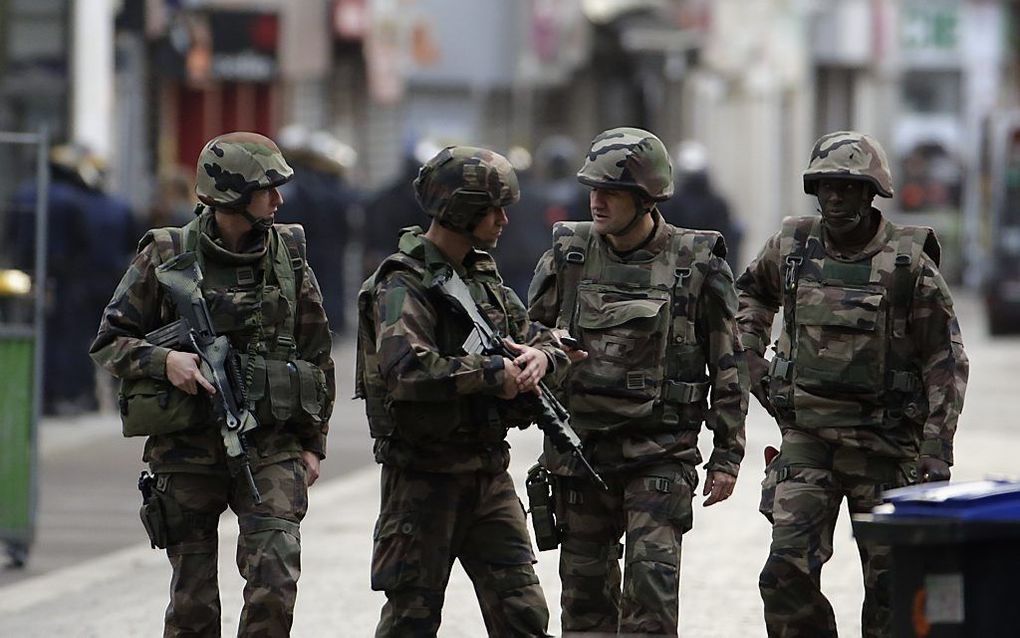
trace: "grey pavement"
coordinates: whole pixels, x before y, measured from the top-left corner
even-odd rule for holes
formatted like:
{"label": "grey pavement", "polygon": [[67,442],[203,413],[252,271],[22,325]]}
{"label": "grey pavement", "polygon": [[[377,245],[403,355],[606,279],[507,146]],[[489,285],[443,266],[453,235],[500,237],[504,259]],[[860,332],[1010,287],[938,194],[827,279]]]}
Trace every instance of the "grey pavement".
{"label": "grey pavement", "polygon": [[[304,564],[293,635],[298,636],[371,636],[384,598],[368,586],[372,529],[378,506],[378,470],[372,463],[360,403],[349,401],[351,383],[344,381],[332,430],[328,463],[347,464],[312,488],[310,511],[302,528]],[[170,571],[162,552],[149,549],[136,518],[137,498],[132,487],[109,484],[109,490],[125,491],[132,520],[124,526],[97,527],[92,533],[117,538],[116,549],[61,568],[43,570],[0,587],[0,636],[160,636]],[[769,524],[756,512],[763,466],[761,447],[779,440],[775,426],[757,405],[752,406],[748,421],[748,454],[733,498],[712,508],[695,507],[695,528],[684,539],[680,635],[699,637],[765,636],[756,578],[768,550]],[[969,480],[993,476],[1020,477],[1020,429],[1014,427],[1020,338],[988,340],[975,296],[961,295],[957,303],[973,369],[966,407],[957,438],[954,480]],[[836,532],[835,555],[824,571],[823,588],[833,603],[842,635],[860,635],[859,611],[862,598],[861,573],[845,509]],[[485,632],[470,583],[458,567],[450,583],[440,636],[482,636]],[[220,565],[224,635],[235,634],[242,584],[233,562],[237,520],[228,514],[222,521]],[[43,471],[47,471],[46,459],[66,452],[77,453],[116,441],[108,433],[90,436],[82,431],[64,435],[56,452],[45,439],[63,426],[47,424],[43,429]],[[511,433],[514,457],[511,470],[520,488],[527,468],[541,446],[536,429]],[[552,632],[558,633],[557,551],[541,552],[537,568],[553,615]],[[40,516],[40,542],[32,561],[48,562],[44,553],[60,548],[55,536],[44,552],[45,522]],[[134,476],[138,460],[133,449],[117,449],[116,454],[132,457],[125,463]],[[349,347],[338,353],[340,370],[353,367]],[[81,510],[89,510],[89,499],[82,497]],[[701,436],[706,452],[711,436]]]}

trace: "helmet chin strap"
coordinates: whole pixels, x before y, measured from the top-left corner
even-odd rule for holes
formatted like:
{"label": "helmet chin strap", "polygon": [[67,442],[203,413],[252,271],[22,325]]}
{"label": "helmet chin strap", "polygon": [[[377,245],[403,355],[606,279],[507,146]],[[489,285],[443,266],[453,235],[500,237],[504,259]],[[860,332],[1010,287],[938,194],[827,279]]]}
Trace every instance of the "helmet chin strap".
{"label": "helmet chin strap", "polygon": [[248,222],[254,231],[265,233],[269,231],[273,224],[272,218],[268,217],[257,218],[246,209],[241,211],[240,210],[240,215]]}
{"label": "helmet chin strap", "polygon": [[608,233],[613,236],[618,237],[624,236],[633,229],[633,228],[646,213],[647,215],[650,209],[646,210],[643,205],[643,201],[636,193],[632,193],[632,197],[635,205],[635,213],[631,221],[622,229],[620,231]]}
{"label": "helmet chin strap", "polygon": [[[864,220],[864,213],[860,210],[854,212],[852,216],[845,217],[846,223],[834,226],[831,221],[822,214],[822,224],[836,239],[845,239],[861,227]],[[818,212],[821,213],[821,208],[818,206]],[[871,210],[869,205],[868,210]]]}

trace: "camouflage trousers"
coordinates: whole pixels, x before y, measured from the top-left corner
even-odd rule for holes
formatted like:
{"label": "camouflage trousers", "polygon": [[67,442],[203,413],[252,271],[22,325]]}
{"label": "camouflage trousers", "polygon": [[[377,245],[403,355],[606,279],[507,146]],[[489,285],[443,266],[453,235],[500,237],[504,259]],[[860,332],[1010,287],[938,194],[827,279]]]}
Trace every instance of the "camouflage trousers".
{"label": "camouflage trousers", "polygon": [[300,570],[300,544],[299,525],[307,510],[306,468],[299,459],[291,459],[252,470],[263,503],[254,505],[245,477],[179,472],[159,474],[157,487],[181,506],[183,513],[182,529],[171,529],[167,554],[172,567],[171,598],[165,614],[164,637],[219,637],[221,627],[221,611],[217,575],[218,519],[229,505],[238,517],[239,533],[235,563],[246,582],[243,592],[244,606],[241,613],[238,635],[249,637],[277,637],[290,635]]}
{"label": "camouflage trousers", "polygon": [[[913,483],[912,464],[896,459],[876,458],[865,451],[828,446],[793,430],[785,435],[780,455],[769,464],[763,484],[762,511],[773,523],[771,547],[767,561],[760,574],[759,583],[768,635],[772,638],[820,638],[837,636],[834,611],[820,588],[822,566],[832,557],[834,530],[842,502],[845,498],[851,515],[868,512],[882,502],[881,491]],[[890,553],[889,546],[857,539],[864,577],[865,597],[862,612],[862,635],[868,638],[890,636],[892,631]],[[812,448],[805,456],[803,450]]]}
{"label": "camouflage trousers", "polygon": [[[584,477],[556,477],[556,507],[562,536],[559,571],[562,583],[562,629],[565,636],[575,632],[602,634],[645,634],[676,635],[678,622],[681,537],[693,527],[692,494],[698,479],[693,465],[670,463],[606,476],[610,491],[603,492]],[[619,559],[622,555],[625,565],[622,580]],[[626,551],[618,542],[626,534]]]}
{"label": "camouflage trousers", "polygon": [[550,614],[533,565],[535,558],[522,506],[508,472],[447,474],[419,472],[382,465],[381,511],[375,527],[372,563],[372,590],[384,591],[387,597],[376,632],[376,636],[435,636],[439,628],[446,589],[454,560],[458,559],[473,584],[489,636],[545,636]]}

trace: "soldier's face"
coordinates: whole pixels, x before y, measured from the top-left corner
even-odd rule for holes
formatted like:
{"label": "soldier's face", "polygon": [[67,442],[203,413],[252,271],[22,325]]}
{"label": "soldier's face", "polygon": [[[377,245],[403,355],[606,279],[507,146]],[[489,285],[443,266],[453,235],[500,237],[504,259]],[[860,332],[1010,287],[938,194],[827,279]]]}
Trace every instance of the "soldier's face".
{"label": "soldier's face", "polygon": [[870,209],[873,197],[871,189],[865,181],[847,179],[822,179],[818,181],[816,193],[824,223],[830,231],[838,235],[848,233],[857,227],[865,215]]}
{"label": "soldier's face", "polygon": [[615,235],[628,226],[633,220],[636,213],[634,199],[629,191],[594,188],[590,191],[589,200],[594,229],[597,233]]}
{"label": "soldier's face", "polygon": [[283,198],[278,188],[256,190],[252,195],[247,211],[257,218],[272,218],[280,205],[283,203]]}
{"label": "soldier's face", "polygon": [[504,207],[491,207],[480,221],[475,227],[472,233],[473,242],[475,247],[484,250],[489,250],[495,248],[503,230],[508,222],[508,218]]}

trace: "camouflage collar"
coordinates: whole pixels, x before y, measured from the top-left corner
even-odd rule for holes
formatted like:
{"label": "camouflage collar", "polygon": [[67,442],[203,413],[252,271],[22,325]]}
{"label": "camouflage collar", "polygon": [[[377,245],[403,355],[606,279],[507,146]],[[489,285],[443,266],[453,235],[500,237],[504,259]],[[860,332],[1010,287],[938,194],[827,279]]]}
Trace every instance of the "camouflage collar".
{"label": "camouflage collar", "polygon": [[486,252],[474,249],[468,252],[464,259],[462,264],[451,264],[439,248],[433,243],[424,237],[424,230],[419,226],[413,226],[402,229],[398,246],[398,251],[423,263],[427,272],[436,273],[451,267],[462,277],[472,278],[476,275],[484,275],[494,276],[496,272],[496,266],[492,257]]}
{"label": "camouflage collar", "polygon": [[256,242],[249,242],[251,246],[241,252],[233,252],[224,247],[212,210],[207,208],[202,214],[199,220],[200,227],[199,248],[205,256],[217,262],[227,264],[249,264],[263,259],[267,253],[267,235]]}

